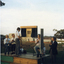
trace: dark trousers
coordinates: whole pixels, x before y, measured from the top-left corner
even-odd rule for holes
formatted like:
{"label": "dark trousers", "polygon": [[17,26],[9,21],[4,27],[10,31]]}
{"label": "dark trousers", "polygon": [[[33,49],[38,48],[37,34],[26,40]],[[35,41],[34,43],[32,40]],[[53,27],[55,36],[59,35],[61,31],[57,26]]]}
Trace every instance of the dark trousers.
{"label": "dark trousers", "polygon": [[56,63],[56,55],[53,55],[51,51],[50,53],[50,62],[53,63],[51,64]]}
{"label": "dark trousers", "polygon": [[11,46],[12,52],[15,51],[16,44],[12,44]]}
{"label": "dark trousers", "polygon": [[15,43],[16,41],[16,50],[15,51],[16,55],[19,55],[20,53],[20,43],[19,39],[16,39]]}
{"label": "dark trousers", "polygon": [[9,55],[10,49],[10,45],[9,47],[6,43],[5,46],[5,56],[7,51],[8,51],[8,55]]}

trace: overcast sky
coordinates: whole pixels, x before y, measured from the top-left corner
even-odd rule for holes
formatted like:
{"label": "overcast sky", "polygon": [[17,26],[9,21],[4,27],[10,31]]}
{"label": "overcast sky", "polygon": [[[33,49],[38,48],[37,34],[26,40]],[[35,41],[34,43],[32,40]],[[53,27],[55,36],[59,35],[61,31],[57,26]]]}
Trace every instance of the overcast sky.
{"label": "overcast sky", "polygon": [[64,29],[64,0],[3,0],[1,1],[5,2],[5,6],[0,7],[0,33],[3,34],[15,33],[17,27],[24,26],[38,26],[38,33],[40,33],[40,29],[43,28],[44,30],[44,35],[51,36],[53,36],[55,32],[53,32],[53,30],[54,28],[60,30],[60,29]]}

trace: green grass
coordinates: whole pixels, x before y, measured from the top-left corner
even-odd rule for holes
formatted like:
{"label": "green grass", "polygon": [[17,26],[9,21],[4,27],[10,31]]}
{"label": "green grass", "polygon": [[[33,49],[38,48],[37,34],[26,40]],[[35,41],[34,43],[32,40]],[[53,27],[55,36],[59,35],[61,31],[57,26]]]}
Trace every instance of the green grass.
{"label": "green grass", "polygon": [[[64,64],[64,52],[60,51],[59,50],[57,57],[57,64]],[[46,57],[48,58],[44,58],[44,64],[49,64],[50,62],[50,57]]]}

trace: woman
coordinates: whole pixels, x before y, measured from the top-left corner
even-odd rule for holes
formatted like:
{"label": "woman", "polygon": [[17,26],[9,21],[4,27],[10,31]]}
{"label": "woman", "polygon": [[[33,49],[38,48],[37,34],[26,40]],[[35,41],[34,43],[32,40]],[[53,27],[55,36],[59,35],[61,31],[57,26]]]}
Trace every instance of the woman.
{"label": "woman", "polygon": [[15,52],[15,47],[16,45],[15,40],[15,36],[16,35],[12,34],[11,42],[11,46],[12,52],[12,54],[14,50]]}
{"label": "woman", "polygon": [[40,54],[39,50],[40,48],[40,35],[39,33],[38,37],[35,42],[36,44],[34,48],[35,51],[37,55],[38,58]]}

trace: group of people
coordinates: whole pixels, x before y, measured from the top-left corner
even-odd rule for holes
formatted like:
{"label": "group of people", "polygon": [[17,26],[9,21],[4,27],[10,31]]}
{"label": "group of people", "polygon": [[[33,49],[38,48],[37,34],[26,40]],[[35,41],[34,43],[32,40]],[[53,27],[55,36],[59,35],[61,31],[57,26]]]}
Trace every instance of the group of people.
{"label": "group of people", "polygon": [[[13,33],[12,36],[11,40],[10,40],[8,35],[7,34],[5,40],[4,38],[5,51],[5,56],[8,48],[8,54],[9,56],[10,47],[11,45],[12,51],[12,52],[15,51],[16,55],[20,55],[20,41],[21,37],[20,28],[18,27],[16,32],[15,35]],[[51,42],[49,45],[50,47],[50,52],[49,50],[50,54],[50,59],[51,63],[56,62],[56,55],[58,54],[57,49],[57,45],[56,38],[54,37],[52,37]],[[38,35],[36,41],[35,40],[36,45],[34,47],[35,52],[36,52],[38,58],[40,56],[41,58],[40,50],[41,46],[40,48],[40,38],[41,40],[40,35]],[[43,48],[43,54],[45,54],[45,45]]]}
{"label": "group of people", "polygon": [[[58,54],[57,47],[58,43],[57,45],[56,37],[52,37],[51,40],[50,45],[49,43],[50,51],[49,49],[50,57],[50,62],[52,63],[56,63],[56,55]],[[36,42],[36,47],[35,45],[34,49],[36,53],[38,58],[40,56],[41,58],[40,50],[41,46],[40,48],[40,35],[38,35],[38,39],[37,37],[35,44]],[[45,54],[45,50],[46,50],[44,45],[43,50],[43,54]]]}
{"label": "group of people", "polygon": [[15,45],[16,47],[15,39],[15,35],[13,33],[12,36],[11,40],[10,40],[8,35],[7,34],[5,39],[4,39],[5,51],[5,56],[8,49],[8,54],[9,56],[10,48],[11,46],[12,54],[14,50],[15,52]]}
{"label": "group of people", "polygon": [[16,33],[14,34],[12,34],[12,38],[10,40],[8,35],[6,35],[6,38],[4,39],[5,51],[5,56],[8,49],[8,56],[10,51],[10,46],[12,50],[12,54],[14,50],[17,56],[18,55],[20,54],[20,41],[21,37],[20,28],[18,26]]}

